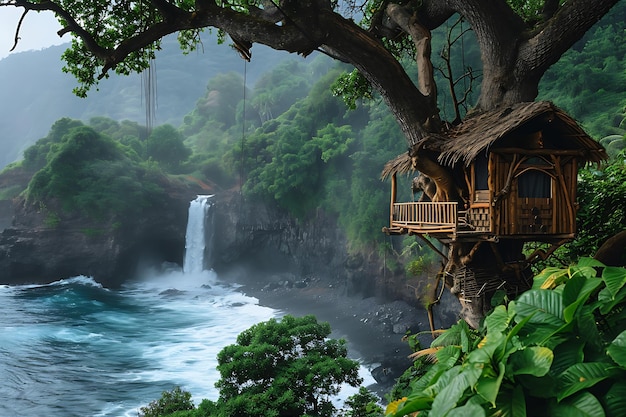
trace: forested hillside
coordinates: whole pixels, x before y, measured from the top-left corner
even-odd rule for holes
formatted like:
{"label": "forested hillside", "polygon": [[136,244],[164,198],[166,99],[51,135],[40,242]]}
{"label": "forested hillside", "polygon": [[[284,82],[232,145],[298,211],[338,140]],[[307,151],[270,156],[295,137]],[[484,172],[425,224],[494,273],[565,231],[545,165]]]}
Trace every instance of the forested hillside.
{"label": "forested hillside", "polygon": [[616,5],[599,24],[595,26],[546,73],[540,85],[539,99],[551,100],[564,109],[579,121],[591,136],[598,140],[606,147],[609,154],[614,156],[619,150],[624,148],[623,138],[626,133],[626,96],[625,92],[626,80],[626,44],[623,37],[626,32],[626,4],[622,2]]}
{"label": "forested hillside", "polygon": [[[0,168],[20,158],[23,151],[38,139],[46,135],[52,124],[59,118],[68,117],[86,121],[92,117],[108,117],[119,121],[128,120],[145,124],[146,118],[145,114],[144,84],[140,75],[113,76],[100,82],[101,90],[92,90],[86,99],[79,98],[71,92],[78,85],[72,75],[62,72],[63,64],[59,58],[67,46],[61,45],[38,51],[25,52],[12,55],[0,61],[0,149]],[[182,121],[183,116],[192,110],[196,99],[201,95],[208,81],[217,74],[233,71],[242,74],[246,70],[248,82],[253,84],[261,74],[274,66],[283,59],[297,59],[286,54],[271,50],[260,45],[254,48],[255,53],[263,50],[264,59],[258,59],[246,64],[235,50],[224,45],[217,45],[215,39],[207,36],[202,50],[183,56],[175,37],[164,38],[163,49],[157,52],[156,75],[157,107],[155,117],[157,124],[170,123],[176,126]],[[242,97],[242,90],[237,95]]]}

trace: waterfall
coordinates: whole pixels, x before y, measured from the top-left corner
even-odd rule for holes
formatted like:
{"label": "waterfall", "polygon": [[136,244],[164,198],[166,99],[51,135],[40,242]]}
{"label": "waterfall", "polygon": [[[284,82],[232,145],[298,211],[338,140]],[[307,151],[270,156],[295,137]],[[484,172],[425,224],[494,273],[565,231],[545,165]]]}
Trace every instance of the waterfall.
{"label": "waterfall", "polygon": [[213,195],[198,195],[198,197],[190,203],[186,235],[185,255],[183,266],[183,273],[188,274],[199,273],[206,269],[207,264],[210,262],[212,233],[212,217],[211,208],[213,204],[212,199]]}

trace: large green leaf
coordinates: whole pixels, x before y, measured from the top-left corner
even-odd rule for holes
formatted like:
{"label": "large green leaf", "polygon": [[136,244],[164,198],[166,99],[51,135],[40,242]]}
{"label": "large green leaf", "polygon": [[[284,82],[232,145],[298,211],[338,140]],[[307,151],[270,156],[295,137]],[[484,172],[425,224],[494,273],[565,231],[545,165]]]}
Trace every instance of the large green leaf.
{"label": "large green leaf", "polygon": [[540,323],[546,326],[559,327],[566,323],[563,318],[563,297],[559,292],[548,290],[529,290],[518,297],[516,301],[516,305],[518,321],[523,318],[532,315],[528,323]]}
{"label": "large green leaf", "polygon": [[626,268],[610,267],[605,267],[603,270],[602,277],[608,290],[613,298],[614,299],[618,292],[624,285],[626,282]]}
{"label": "large green leaf", "polygon": [[547,267],[542,271],[534,277],[532,289],[550,289],[554,288],[567,280],[568,276],[568,272],[567,269],[554,267]]}
{"label": "large green leaf", "polygon": [[526,404],[523,389],[521,385],[517,384],[518,385],[502,387],[496,403],[496,410],[492,415],[502,417],[526,417]]}
{"label": "large green leaf", "polygon": [[505,372],[505,364],[501,362],[498,362],[498,371],[496,375],[486,375],[485,371],[478,380],[475,389],[478,394],[493,406],[495,407],[497,398],[499,394],[500,388]]}
{"label": "large green leaf", "polygon": [[558,391],[558,380],[549,374],[542,377],[537,377],[530,375],[518,375],[516,378],[516,382],[523,386],[526,391],[530,394],[530,397],[544,398],[548,399],[556,396]]}
{"label": "large green leaf", "polygon": [[455,366],[460,356],[460,347],[456,346],[447,346],[441,349],[436,352],[437,362],[431,366],[420,378],[415,379],[410,382],[410,386],[414,395],[420,395],[428,388],[436,383],[440,377],[442,375]]}
{"label": "large green leaf", "polygon": [[614,384],[606,393],[603,398],[603,404],[605,405],[605,409],[607,417],[621,417],[626,416],[626,381],[619,381]]}
{"label": "large green leaf", "polygon": [[542,325],[541,323],[527,323],[520,333],[520,338],[525,346],[538,345],[545,346],[552,349],[561,343],[568,340],[570,338],[563,332],[567,332],[569,328],[573,327],[573,323],[558,327],[546,325]]}
{"label": "large green leaf", "polygon": [[[507,337],[507,344],[519,333],[530,320],[534,314],[532,314],[525,317],[518,321],[516,325],[508,332]],[[516,305],[514,301],[509,302],[509,314],[512,319],[516,313],[512,314],[512,310],[516,312]]]}
{"label": "large green leaf", "polygon": [[610,292],[608,288],[606,287],[601,290],[598,295],[598,299],[597,303],[599,304],[600,312],[605,315],[611,312],[618,304],[623,303],[626,299],[626,286],[622,286],[618,292],[614,295]]}
{"label": "large green leaf", "polygon": [[469,334],[471,331],[469,327],[465,321],[461,320],[453,325],[438,337],[431,343],[431,347],[436,347],[452,345],[461,345],[462,339],[461,333],[465,333],[465,337],[469,338]]}
{"label": "large green leaf", "polygon": [[439,393],[435,398],[432,404],[432,408],[428,415],[431,417],[444,417],[449,411],[455,407],[465,392],[467,390],[475,385],[482,372],[482,368],[479,366],[471,366],[465,366],[462,371],[451,380]]}
{"label": "large green leaf", "polygon": [[582,340],[587,344],[586,349],[592,349],[597,351],[605,350],[603,346],[605,342],[598,328],[598,324],[594,313],[594,309],[587,305],[583,305],[580,314],[577,315],[575,322],[577,326],[576,337]]}
{"label": "large green leaf", "polygon": [[626,308],[622,307],[616,308],[609,314],[604,317],[604,321],[598,323],[599,328],[603,331],[602,335],[606,342],[616,337],[620,332],[624,330],[626,321]]}
{"label": "large green leaf", "polygon": [[572,365],[559,376],[560,388],[557,397],[558,402],[584,389],[591,387],[601,381],[613,376],[617,374],[617,368],[606,362],[589,362],[587,363],[580,363]]}
{"label": "large green leaf", "polygon": [[477,349],[474,350],[467,355],[466,362],[471,363],[477,363],[490,364],[494,356],[500,356],[506,346],[507,338],[501,333],[488,333],[480,342]]}
{"label": "large green leaf", "polygon": [[510,375],[531,375],[539,377],[546,375],[550,369],[554,358],[552,350],[545,347],[533,346],[516,352],[511,355],[508,362]]}
{"label": "large green leaf", "polygon": [[485,417],[486,413],[484,409],[479,405],[471,403],[468,403],[460,407],[455,408],[449,411],[446,415],[446,417],[469,417],[467,416],[476,417]]}
{"label": "large green leaf", "polygon": [[424,396],[414,396],[408,398],[400,408],[394,413],[393,412],[393,417],[400,417],[405,416],[414,412],[429,409],[433,401],[432,397]]}
{"label": "large green leaf", "polygon": [[440,375],[436,381],[424,389],[423,393],[426,395],[434,398],[449,385],[454,378],[462,372],[462,368],[460,364],[447,370]]}
{"label": "large green leaf", "polygon": [[[414,394],[419,395],[429,387],[437,382],[437,380],[455,364],[456,360],[453,356],[448,356],[448,362],[440,360],[428,369],[425,374],[421,377],[410,382],[410,386]],[[453,347],[447,347],[441,350],[449,349]]]}
{"label": "large green leaf", "polygon": [[448,369],[455,365],[459,359],[461,355],[461,348],[458,346],[449,345],[451,346],[446,346],[440,349],[436,352],[437,362],[443,366],[447,367]]}
{"label": "large green leaf", "polygon": [[581,257],[578,261],[578,266],[583,267],[604,267],[605,265],[601,262],[595,259],[596,258],[586,257]]}
{"label": "large green leaf", "polygon": [[607,354],[619,365],[623,368],[626,368],[626,330],[618,335],[607,348]]}
{"label": "large green leaf", "polygon": [[559,375],[572,365],[583,362],[584,356],[583,349],[586,344],[578,339],[575,340],[570,340],[566,343],[562,343],[553,350],[554,356],[550,372],[553,375]]}
{"label": "large green leaf", "polygon": [[503,333],[507,328],[509,324],[510,317],[505,306],[501,305],[495,308],[485,319],[485,324],[487,328],[487,332],[498,332]]}
{"label": "large green leaf", "polygon": [[602,280],[592,277],[588,277],[583,274],[575,274],[565,285],[563,291],[563,303],[566,307],[563,312],[563,316],[566,322],[571,322],[579,306],[585,303],[598,286],[602,285]]}
{"label": "large green leaf", "polygon": [[585,265],[578,263],[577,265],[573,265],[568,268],[568,272],[570,279],[576,276],[582,275],[587,278],[595,278],[597,273],[594,267],[589,265]]}
{"label": "large green leaf", "polygon": [[598,399],[589,392],[583,392],[573,397],[561,402],[553,402],[549,404],[548,412],[550,417],[605,417],[604,409]]}

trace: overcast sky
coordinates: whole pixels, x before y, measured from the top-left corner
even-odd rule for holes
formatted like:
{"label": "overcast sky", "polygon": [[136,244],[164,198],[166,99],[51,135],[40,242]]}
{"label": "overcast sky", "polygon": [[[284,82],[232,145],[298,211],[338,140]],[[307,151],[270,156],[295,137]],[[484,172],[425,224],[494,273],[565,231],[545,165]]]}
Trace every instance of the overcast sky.
{"label": "overcast sky", "polygon": [[[26,17],[22,25],[19,42],[14,52],[33,50],[37,50],[58,44],[69,42],[70,36],[65,34],[64,38],[60,38],[56,33],[61,27],[51,12],[29,12]],[[0,59],[8,56],[10,49],[13,47],[16,28],[23,9],[14,7],[0,7]]]}

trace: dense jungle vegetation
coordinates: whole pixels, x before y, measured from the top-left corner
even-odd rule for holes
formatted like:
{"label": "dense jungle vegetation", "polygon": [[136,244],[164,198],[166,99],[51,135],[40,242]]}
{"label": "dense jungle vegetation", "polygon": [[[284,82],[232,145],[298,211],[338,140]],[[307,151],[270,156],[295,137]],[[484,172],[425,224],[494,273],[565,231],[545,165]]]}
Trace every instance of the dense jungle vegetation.
{"label": "dense jungle vegetation", "polygon": [[[157,126],[150,131],[134,122],[95,117],[88,122],[94,133],[84,130],[71,133],[71,128],[83,126],[82,122],[65,119],[56,122],[47,136],[25,151],[23,161],[6,169],[21,168],[36,173],[28,188],[28,198],[32,201],[53,197],[60,198],[66,210],[81,210],[96,217],[107,216],[104,211],[121,212],[127,209],[129,197],[149,202],[159,190],[156,174],[190,175],[224,189],[240,185],[247,196],[274,202],[302,220],[320,208],[335,215],[354,249],[386,246],[385,236],[379,231],[387,219],[389,186],[379,180],[379,173],[385,162],[405,151],[400,130],[380,99],[374,95],[370,100],[354,100],[345,90],[343,80],[356,76],[322,55],[306,61],[287,59],[261,76],[251,88],[244,86],[244,74],[231,72],[217,75],[209,81],[204,94],[178,128],[169,125]],[[550,70],[541,84],[540,99],[552,100],[576,118],[591,135],[605,145],[613,159],[611,165],[598,169],[592,166],[581,174],[580,210],[581,237],[558,254],[565,265],[581,256],[591,255],[601,242],[624,225],[623,199],[624,169],[618,154],[626,145],[626,99],[620,89],[626,82],[626,44],[618,41],[625,31],[626,5],[619,4]],[[455,42],[432,45],[439,86],[455,75],[447,72],[447,63],[459,73],[464,69],[474,77],[480,77],[478,53],[470,33]],[[408,239],[406,245],[412,257],[407,271],[419,273],[429,253]],[[441,105],[443,117],[454,118],[450,97],[445,95]],[[453,39],[464,30],[463,22],[451,22],[448,28]],[[404,199],[412,199],[408,177],[400,190]],[[20,190],[13,189],[2,192],[5,199],[16,195]],[[88,151],[91,145],[102,147],[102,153]],[[459,77],[468,89],[472,80]]]}

